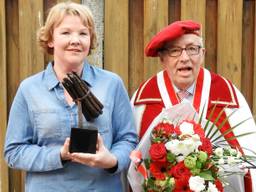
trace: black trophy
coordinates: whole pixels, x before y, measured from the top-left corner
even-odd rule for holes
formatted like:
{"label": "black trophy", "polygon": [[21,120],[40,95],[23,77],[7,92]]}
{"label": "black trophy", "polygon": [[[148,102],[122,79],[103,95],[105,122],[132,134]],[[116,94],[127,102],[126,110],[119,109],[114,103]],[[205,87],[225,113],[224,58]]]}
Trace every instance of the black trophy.
{"label": "black trophy", "polygon": [[65,88],[78,106],[78,127],[74,128],[71,128],[70,143],[69,151],[72,153],[73,152],[96,153],[96,145],[97,141],[98,129],[93,126],[89,126],[83,127],[83,114],[87,121],[92,121],[99,116],[102,112],[103,106],[100,101],[96,98],[90,90],[85,81],[84,81],[74,72],[66,74],[68,75],[64,78],[62,83]]}

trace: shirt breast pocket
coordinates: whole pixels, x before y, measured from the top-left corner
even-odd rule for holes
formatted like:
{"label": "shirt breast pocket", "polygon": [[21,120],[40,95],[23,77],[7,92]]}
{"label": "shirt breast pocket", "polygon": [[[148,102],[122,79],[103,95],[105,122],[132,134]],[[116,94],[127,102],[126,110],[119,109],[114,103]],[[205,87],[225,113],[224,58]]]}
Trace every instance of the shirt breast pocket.
{"label": "shirt breast pocket", "polygon": [[86,122],[86,125],[91,125],[97,128],[99,133],[103,139],[105,145],[109,147],[111,146],[113,134],[112,131],[113,133],[111,122],[111,115],[110,106],[106,104],[104,104],[103,113],[97,117],[94,121],[90,122]]}
{"label": "shirt breast pocket", "polygon": [[39,111],[35,111],[34,113],[34,117],[35,129],[37,136],[39,139],[40,140],[46,138],[55,138],[53,139],[60,138],[62,135],[62,128],[63,126],[61,122],[60,114],[62,114],[59,111],[55,110],[43,110]]}

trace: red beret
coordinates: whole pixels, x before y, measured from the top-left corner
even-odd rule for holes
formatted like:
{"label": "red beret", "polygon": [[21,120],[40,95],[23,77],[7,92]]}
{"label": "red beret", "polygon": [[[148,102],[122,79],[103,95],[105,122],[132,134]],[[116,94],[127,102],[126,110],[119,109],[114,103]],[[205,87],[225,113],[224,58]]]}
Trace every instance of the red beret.
{"label": "red beret", "polygon": [[169,25],[156,34],[151,40],[148,44],[145,49],[145,53],[147,57],[148,56],[154,57],[158,56],[158,51],[163,47],[165,43],[173,40],[183,35],[183,34],[192,33],[197,35],[200,36],[200,24],[196,22],[189,20],[185,20],[187,21],[177,21]]}

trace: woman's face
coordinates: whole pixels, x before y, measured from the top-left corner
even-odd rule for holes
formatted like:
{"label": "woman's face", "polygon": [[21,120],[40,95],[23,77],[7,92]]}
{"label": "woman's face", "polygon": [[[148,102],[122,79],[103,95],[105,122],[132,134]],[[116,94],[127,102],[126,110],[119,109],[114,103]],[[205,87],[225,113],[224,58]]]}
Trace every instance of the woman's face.
{"label": "woman's face", "polygon": [[83,62],[86,56],[88,55],[90,47],[90,34],[89,30],[82,22],[79,16],[66,15],[62,21],[53,31],[53,36],[52,41],[48,43],[49,47],[53,48],[54,52],[54,65],[57,65],[63,67],[67,70],[73,69],[83,65]]}

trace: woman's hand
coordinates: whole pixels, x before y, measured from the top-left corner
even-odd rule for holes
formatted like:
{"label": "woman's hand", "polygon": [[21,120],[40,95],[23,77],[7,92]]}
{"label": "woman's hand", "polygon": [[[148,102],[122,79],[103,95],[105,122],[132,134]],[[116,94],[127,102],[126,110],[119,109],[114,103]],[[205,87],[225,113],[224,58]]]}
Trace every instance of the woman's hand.
{"label": "woman's hand", "polygon": [[71,154],[72,158],[72,161],[75,162],[90,166],[91,167],[103,168],[106,169],[111,168],[117,165],[117,158],[112,154],[111,154],[109,150],[104,146],[102,137],[98,134],[97,143],[97,147],[96,154],[84,153],[73,153]]}
{"label": "woman's hand", "polygon": [[71,138],[66,138],[66,139],[63,146],[62,147],[60,153],[62,162],[63,161],[71,160],[72,158],[72,157],[69,151],[70,139]]}

